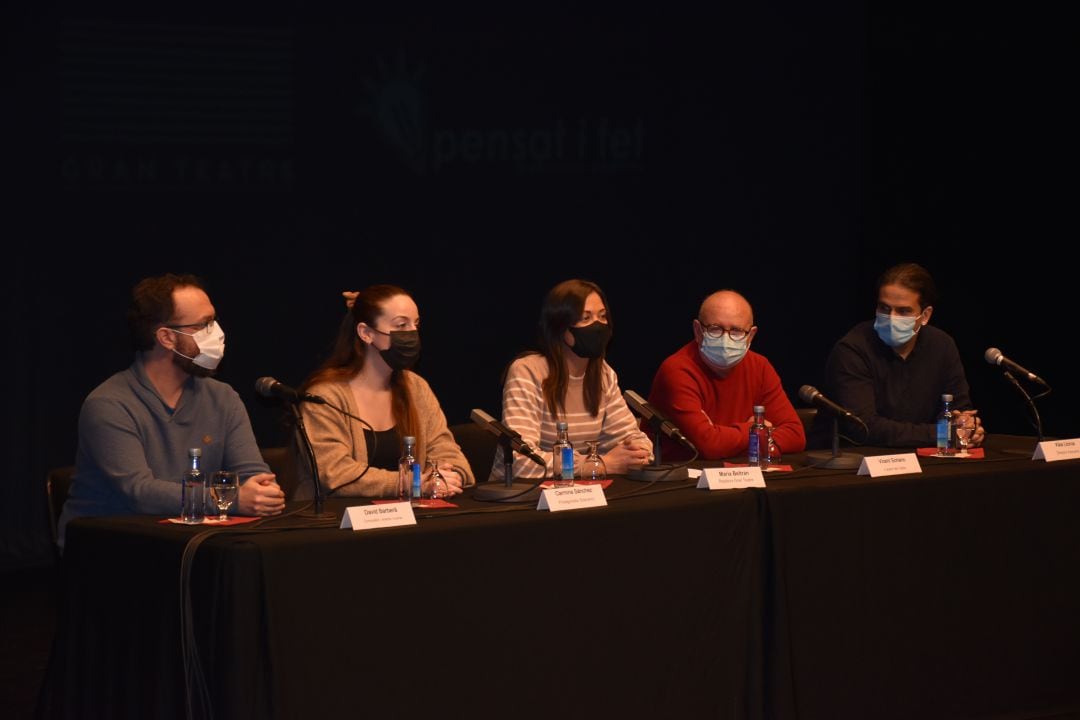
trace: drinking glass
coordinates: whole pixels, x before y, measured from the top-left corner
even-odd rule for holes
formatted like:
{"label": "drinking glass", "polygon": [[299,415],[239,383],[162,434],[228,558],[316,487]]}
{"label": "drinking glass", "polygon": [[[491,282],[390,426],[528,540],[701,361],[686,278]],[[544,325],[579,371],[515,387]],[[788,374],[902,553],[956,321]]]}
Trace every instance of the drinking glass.
{"label": "drinking glass", "polygon": [[767,427],[767,450],[768,466],[773,467],[778,466],[781,462],[782,458],[780,448],[775,442],[773,436],[773,427]]}
{"label": "drinking glass", "polygon": [[437,461],[433,459],[428,459],[428,463],[432,469],[429,477],[430,489],[428,496],[432,499],[439,499],[447,497],[449,494],[448,486],[438,467]]}
{"label": "drinking glass", "polygon": [[969,453],[968,448],[976,427],[974,414],[961,414],[956,420],[954,426],[959,448],[958,456],[963,457],[968,457]]}
{"label": "drinking glass", "polygon": [[233,471],[215,471],[210,478],[208,488],[210,498],[216,506],[219,514],[218,521],[227,521],[227,512],[230,506],[236,501],[238,494],[238,474]]}
{"label": "drinking glass", "polygon": [[598,441],[593,440],[586,443],[587,449],[587,455],[581,465],[580,476],[582,480],[587,480],[598,481],[606,479],[607,475],[606,466],[598,451]]}

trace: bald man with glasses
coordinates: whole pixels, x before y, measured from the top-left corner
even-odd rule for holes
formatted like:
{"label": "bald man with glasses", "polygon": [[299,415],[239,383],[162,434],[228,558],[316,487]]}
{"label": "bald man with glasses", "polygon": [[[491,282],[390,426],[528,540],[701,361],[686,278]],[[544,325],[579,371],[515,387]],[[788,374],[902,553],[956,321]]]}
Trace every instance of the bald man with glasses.
{"label": "bald man with glasses", "polygon": [[[653,379],[649,401],[674,422],[698,449],[701,458],[712,460],[743,455],[747,450],[750,424],[753,420],[753,405],[764,405],[767,424],[772,426],[774,443],[785,453],[801,452],[807,444],[802,422],[783,389],[779,376],[765,357],[749,349],[757,332],[750,303],[740,294],[732,290],[721,290],[710,295],[704,300],[693,323],[693,340],[664,360]],[[665,460],[688,459],[689,451],[664,437],[662,450]]]}

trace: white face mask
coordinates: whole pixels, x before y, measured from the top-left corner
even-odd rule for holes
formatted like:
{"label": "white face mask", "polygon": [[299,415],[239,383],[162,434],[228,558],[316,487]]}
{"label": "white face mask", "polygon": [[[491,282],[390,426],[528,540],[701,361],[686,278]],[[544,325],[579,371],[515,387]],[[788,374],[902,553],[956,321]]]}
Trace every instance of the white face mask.
{"label": "white face mask", "polygon": [[912,317],[903,317],[880,313],[876,313],[874,329],[882,342],[895,349],[901,347],[911,340],[921,329],[918,325],[918,316]]}
{"label": "white face mask", "polygon": [[748,337],[741,340],[732,340],[726,333],[719,338],[712,338],[703,334],[700,352],[705,359],[716,367],[723,369],[728,369],[736,365],[744,358],[749,346]]}
{"label": "white face mask", "polygon": [[223,358],[225,347],[225,337],[224,332],[219,322],[213,321],[203,330],[193,333],[186,333],[173,329],[173,331],[193,338],[197,345],[199,352],[194,358],[186,356],[174,349],[172,351],[186,359],[191,360],[194,364],[209,370],[214,370]]}

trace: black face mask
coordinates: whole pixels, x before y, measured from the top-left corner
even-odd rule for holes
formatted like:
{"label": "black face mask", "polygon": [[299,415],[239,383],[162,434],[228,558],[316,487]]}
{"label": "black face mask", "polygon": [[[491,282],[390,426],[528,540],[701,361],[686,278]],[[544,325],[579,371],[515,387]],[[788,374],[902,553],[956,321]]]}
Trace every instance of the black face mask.
{"label": "black face mask", "polygon": [[612,332],[608,323],[595,322],[589,325],[581,327],[570,327],[569,330],[574,339],[575,343],[570,349],[580,357],[589,359],[602,357],[611,338]]}
{"label": "black face mask", "polygon": [[387,333],[378,332],[389,335],[391,342],[389,349],[379,351],[382,357],[389,367],[394,370],[401,370],[408,369],[414,366],[418,360],[421,348],[419,331],[414,330],[394,331]]}

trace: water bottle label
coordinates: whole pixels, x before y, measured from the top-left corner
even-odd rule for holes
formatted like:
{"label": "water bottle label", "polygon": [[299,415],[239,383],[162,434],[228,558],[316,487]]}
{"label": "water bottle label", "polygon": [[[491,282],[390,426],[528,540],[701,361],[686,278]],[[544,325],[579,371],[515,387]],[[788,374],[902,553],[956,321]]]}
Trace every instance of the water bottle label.
{"label": "water bottle label", "polygon": [[939,455],[951,455],[955,453],[955,445],[953,437],[953,423],[950,417],[938,418],[937,425],[937,435],[936,442]]}
{"label": "water bottle label", "polygon": [[561,479],[573,479],[574,465],[574,453],[572,447],[565,447],[561,449]]}
{"label": "water bottle label", "polygon": [[421,493],[421,472],[419,463],[412,463],[412,493],[414,498],[419,498]]}
{"label": "water bottle label", "polygon": [[749,437],[748,452],[748,461],[752,463],[757,462],[760,456],[760,439],[758,435],[752,432]]}
{"label": "water bottle label", "polygon": [[951,422],[943,419],[938,421],[937,426],[937,446],[940,448],[946,448],[950,446],[951,432]]}

